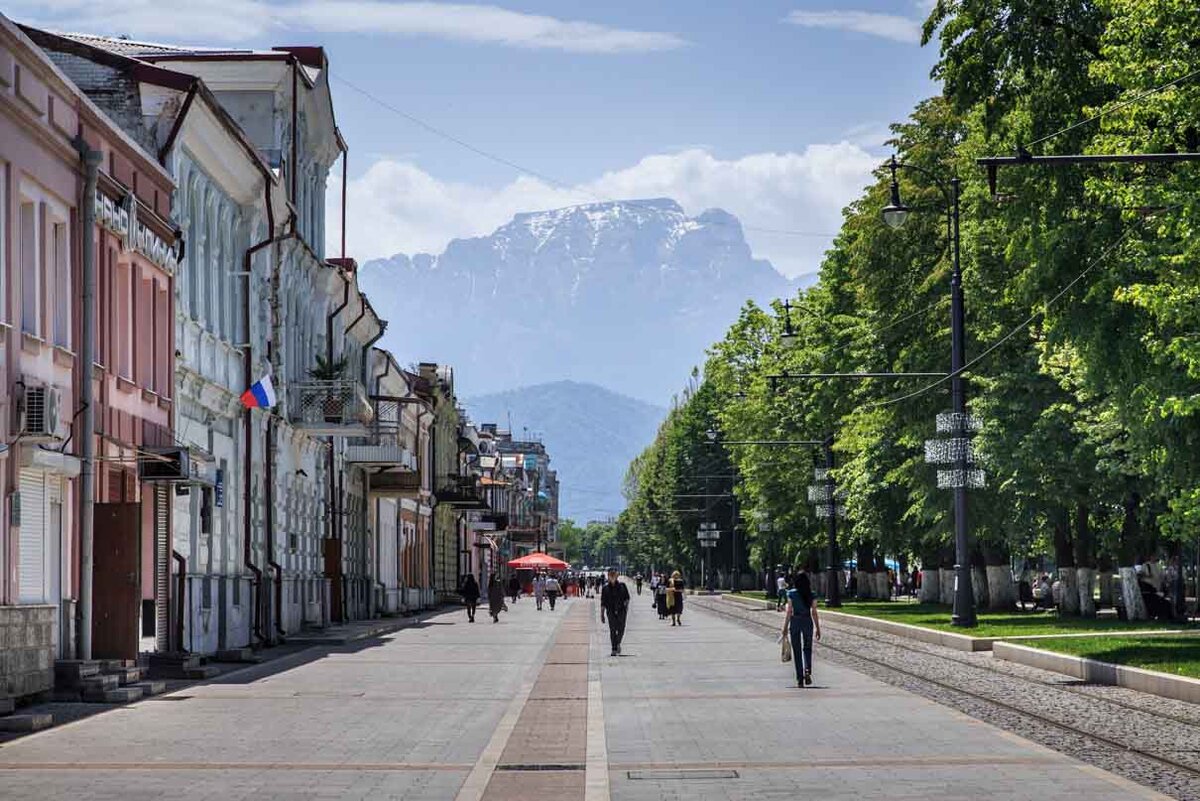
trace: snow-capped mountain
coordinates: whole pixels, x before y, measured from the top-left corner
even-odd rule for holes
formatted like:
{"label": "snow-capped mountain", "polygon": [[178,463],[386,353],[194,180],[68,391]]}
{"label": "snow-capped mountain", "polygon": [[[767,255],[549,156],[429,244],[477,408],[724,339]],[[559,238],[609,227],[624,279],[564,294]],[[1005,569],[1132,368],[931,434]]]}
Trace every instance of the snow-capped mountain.
{"label": "snow-capped mountain", "polygon": [[674,200],[658,199],[599,203],[520,215],[488,236],[451,241],[442,254],[399,255],[363,264],[360,281],[376,309],[391,322],[384,343],[403,361],[438,360],[455,365],[460,394],[478,394],[562,379],[593,382],[656,403],[664,403],[685,381],[692,366],[702,363],[705,348],[723,334],[747,298],[762,302],[787,293],[790,283],[766,261],[753,258],[737,218],[716,208],[690,218]]}

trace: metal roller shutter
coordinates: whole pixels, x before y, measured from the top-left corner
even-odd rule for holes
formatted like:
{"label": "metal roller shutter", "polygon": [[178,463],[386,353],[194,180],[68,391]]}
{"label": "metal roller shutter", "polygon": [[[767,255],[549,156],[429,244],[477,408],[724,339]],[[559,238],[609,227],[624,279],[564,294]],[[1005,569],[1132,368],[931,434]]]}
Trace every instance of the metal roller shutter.
{"label": "metal roller shutter", "polygon": [[44,473],[32,470],[21,470],[19,478],[20,492],[19,591],[19,603],[44,603],[46,599],[46,572],[47,550],[46,546],[45,479]]}

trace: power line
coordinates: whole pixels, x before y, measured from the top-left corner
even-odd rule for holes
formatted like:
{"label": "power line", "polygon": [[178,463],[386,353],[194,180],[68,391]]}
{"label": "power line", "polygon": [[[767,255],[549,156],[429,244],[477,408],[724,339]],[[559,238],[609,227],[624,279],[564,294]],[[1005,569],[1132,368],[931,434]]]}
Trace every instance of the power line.
{"label": "power line", "polygon": [[[510,160],[504,157],[474,145],[395,106],[340,76],[329,72],[331,77],[372,102],[398,115],[430,133],[453,143],[481,157],[507,167],[519,173],[537,178],[557,188],[587,195],[600,202],[621,202],[627,205],[648,207],[633,201],[618,201],[603,196],[582,187],[576,186]],[[712,221],[708,224],[729,225],[739,225],[743,230],[766,234],[827,239],[834,239],[839,234],[822,232],[778,229]]]}
{"label": "power line", "polygon": [[1200,68],[1164,84],[1151,88],[1102,110],[1093,116],[1082,120],[1028,143],[1027,147],[1031,147],[1045,142],[1056,137],[1096,121],[1108,114],[1130,105],[1144,98],[1200,75]]}
{"label": "power line", "polygon": [[[983,360],[1013,337],[1025,329],[1060,299],[1131,236],[1138,228],[1132,225],[1121,236],[1090,262],[1088,266],[1046,302],[1044,306],[1030,315],[980,354],[968,362],[956,372],[952,372],[941,378],[917,390],[897,397],[865,404],[866,409],[885,407],[923,395],[956,376],[965,372]],[[1178,208],[1178,205],[1168,209]]]}

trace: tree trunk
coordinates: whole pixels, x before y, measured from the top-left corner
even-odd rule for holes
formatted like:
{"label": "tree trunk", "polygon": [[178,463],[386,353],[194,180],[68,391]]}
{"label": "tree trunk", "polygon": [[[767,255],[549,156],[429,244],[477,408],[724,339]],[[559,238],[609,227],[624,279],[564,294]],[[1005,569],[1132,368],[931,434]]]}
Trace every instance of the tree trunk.
{"label": "tree trunk", "polygon": [[1085,502],[1076,503],[1075,514],[1075,526],[1074,547],[1078,598],[1077,602],[1080,617],[1096,617],[1095,588],[1095,547],[1094,534],[1090,525],[1089,510]]}
{"label": "tree trunk", "polygon": [[1092,618],[1096,616],[1095,590],[1096,584],[1096,570],[1090,567],[1076,567],[1076,583],[1079,612],[1080,616]]}
{"label": "tree trunk", "polygon": [[1113,607],[1114,587],[1113,574],[1114,568],[1110,557],[1106,555],[1098,559],[1098,564],[1099,608],[1109,608]]}
{"label": "tree trunk", "polygon": [[1121,590],[1125,608],[1126,620],[1147,620],[1148,616],[1137,581],[1136,572],[1134,566],[1121,566],[1119,569]]}
{"label": "tree trunk", "polygon": [[1135,492],[1131,492],[1123,502],[1124,510],[1120,539],[1120,550],[1118,557],[1121,591],[1127,620],[1147,620],[1148,616],[1138,585],[1135,564],[1140,534],[1140,526],[1138,518],[1140,507],[1140,496]]}
{"label": "tree trunk", "polygon": [[990,605],[989,600],[990,598],[988,577],[986,569],[980,562],[976,562],[972,568],[971,572],[972,576],[972,588],[976,609],[987,609]]}
{"label": "tree trunk", "polygon": [[1077,587],[1074,550],[1071,543],[1069,514],[1067,508],[1058,508],[1053,511],[1054,529],[1054,547],[1058,578],[1061,583],[1061,593],[1055,600],[1058,605],[1059,614],[1069,616],[1079,616],[1079,600]]}
{"label": "tree trunk", "polygon": [[1012,572],[1007,565],[986,565],[986,573],[988,596],[987,609],[995,611],[1008,611],[1015,608],[1017,600],[1017,588],[1012,576]]}
{"label": "tree trunk", "polygon": [[925,567],[931,563],[923,560],[922,579],[921,586],[919,592],[919,599],[921,603],[940,603],[940,570],[935,567]]}
{"label": "tree trunk", "polygon": [[876,598],[880,600],[891,600],[891,589],[888,572],[885,570],[874,574]]}
{"label": "tree trunk", "polygon": [[939,603],[946,605],[953,605],[955,585],[955,573],[953,568],[947,568],[943,567],[939,568],[940,576],[940,594]]}

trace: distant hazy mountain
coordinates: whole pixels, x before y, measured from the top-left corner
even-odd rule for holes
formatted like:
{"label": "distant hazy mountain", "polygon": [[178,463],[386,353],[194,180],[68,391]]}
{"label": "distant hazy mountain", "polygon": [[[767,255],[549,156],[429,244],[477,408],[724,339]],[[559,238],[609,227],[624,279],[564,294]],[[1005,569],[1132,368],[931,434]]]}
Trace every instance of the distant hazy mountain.
{"label": "distant hazy mountain", "polygon": [[692,366],[702,364],[705,348],[722,336],[747,298],[762,302],[787,293],[790,283],[766,261],[753,258],[736,217],[715,208],[691,218],[671,199],[595,203],[553,211],[520,214],[489,236],[451,241],[442,255],[399,255],[363,264],[360,281],[378,312],[392,323],[383,342],[402,362],[437,361],[454,364],[458,393],[466,396],[563,379],[588,381],[662,405],[685,383]]}
{"label": "distant hazy mountain", "polygon": [[609,391],[594,384],[561,381],[466,399],[465,405],[475,423],[497,422],[502,429],[511,424],[515,438],[537,438],[544,442],[551,456],[551,467],[557,470],[563,488],[559,514],[581,523],[619,513],[625,506],[621,493],[622,478],[629,463],[653,438],[667,410]]}

